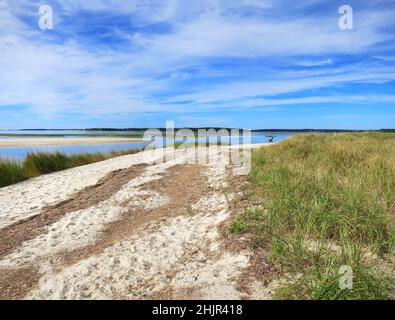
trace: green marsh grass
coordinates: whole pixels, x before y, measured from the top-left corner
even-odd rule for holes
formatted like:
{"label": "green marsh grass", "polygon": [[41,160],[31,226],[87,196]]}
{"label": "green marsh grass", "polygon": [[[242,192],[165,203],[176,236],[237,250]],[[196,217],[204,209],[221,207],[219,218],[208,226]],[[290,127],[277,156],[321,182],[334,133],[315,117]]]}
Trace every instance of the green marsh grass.
{"label": "green marsh grass", "polygon": [[[262,208],[247,210],[231,224],[230,231],[234,233],[250,233],[255,240],[256,245],[266,248],[272,260],[281,266],[284,271],[302,275],[297,281],[279,291],[276,297],[316,299],[381,299],[387,297],[388,280],[378,274],[366,259],[366,252],[382,257],[393,254],[395,241],[395,134],[370,132],[362,133],[340,134],[336,136],[312,135],[294,137],[267,148],[256,150],[253,154],[252,170],[249,177],[251,185],[250,197],[264,204]],[[350,265],[354,273],[354,290],[341,290],[338,285],[339,276],[338,271],[341,265]],[[313,243],[317,249],[313,251],[308,245]],[[331,249],[335,244],[338,250]]]}
{"label": "green marsh grass", "polygon": [[16,161],[6,159],[4,160],[0,160],[0,188],[9,185],[22,181],[26,179],[23,174],[21,164]]}

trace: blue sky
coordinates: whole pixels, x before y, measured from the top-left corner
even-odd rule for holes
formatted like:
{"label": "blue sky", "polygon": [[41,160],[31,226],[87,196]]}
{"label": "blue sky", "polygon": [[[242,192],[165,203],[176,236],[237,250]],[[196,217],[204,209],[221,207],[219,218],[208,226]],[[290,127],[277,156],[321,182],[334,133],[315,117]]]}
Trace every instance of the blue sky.
{"label": "blue sky", "polygon": [[[174,120],[176,126],[218,126],[252,128],[329,128],[372,129],[395,128],[395,0],[356,1],[316,0],[297,1],[283,0],[141,0],[0,0],[0,128],[158,127],[165,127],[165,120]],[[38,26],[38,9],[42,4],[51,5],[54,13],[54,29],[43,31]],[[339,7],[344,4],[351,5],[354,15],[354,29],[342,30],[338,27]]]}

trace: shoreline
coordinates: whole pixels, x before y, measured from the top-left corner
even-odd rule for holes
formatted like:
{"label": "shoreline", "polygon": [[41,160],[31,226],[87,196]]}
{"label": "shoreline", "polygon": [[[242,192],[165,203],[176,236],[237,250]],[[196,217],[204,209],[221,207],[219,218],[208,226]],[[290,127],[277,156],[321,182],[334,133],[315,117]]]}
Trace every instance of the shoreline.
{"label": "shoreline", "polygon": [[143,142],[144,140],[140,138],[30,138],[28,139],[0,139],[0,147],[14,147],[37,146],[60,145],[85,145],[113,143]]}

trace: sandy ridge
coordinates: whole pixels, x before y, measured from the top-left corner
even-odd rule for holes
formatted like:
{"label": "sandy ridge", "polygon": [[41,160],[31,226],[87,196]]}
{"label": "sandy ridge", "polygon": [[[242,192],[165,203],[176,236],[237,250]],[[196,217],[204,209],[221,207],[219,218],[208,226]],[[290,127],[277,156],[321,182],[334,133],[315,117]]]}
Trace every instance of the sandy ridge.
{"label": "sandy ridge", "polygon": [[[235,195],[228,187],[227,178],[231,169],[225,160],[229,155],[229,148],[224,147],[216,151],[219,160],[203,165],[186,165],[189,155],[181,150],[176,152],[176,157],[171,161],[155,164],[161,155],[154,152],[121,157],[91,165],[34,179],[39,183],[41,178],[47,182],[43,187],[45,191],[35,189],[41,197],[56,190],[62,180],[70,179],[78,171],[88,177],[93,176],[88,182],[74,184],[65,188],[68,193],[52,198],[51,204],[32,199],[39,205],[34,209],[25,209],[29,217],[34,218],[49,209],[48,215],[64,201],[65,209],[60,217],[15,246],[0,258],[2,297],[37,299],[142,299],[150,298],[223,299],[238,299],[246,297],[246,292],[240,288],[238,279],[250,264],[251,253],[247,250],[235,251],[226,249],[219,227],[230,217],[230,203]],[[17,212],[12,201],[8,213],[13,217],[1,214],[0,219],[6,229],[23,221],[23,215]],[[126,177],[124,183],[115,188],[100,181],[105,175],[113,176],[120,172],[125,173],[132,169],[136,173]],[[8,188],[7,196],[13,191],[21,196],[33,195],[33,180]],[[66,206],[80,192],[82,197],[84,188],[92,191],[93,202],[86,201],[81,208],[75,205]],[[101,186],[108,195],[102,199],[93,192]],[[143,163],[142,171],[134,170]]]}
{"label": "sandy ridge", "polygon": [[63,145],[87,145],[96,144],[117,143],[140,142],[144,140],[140,138],[101,138],[95,137],[85,138],[80,138],[22,138],[4,139],[0,139],[0,147],[17,147],[34,146]]}

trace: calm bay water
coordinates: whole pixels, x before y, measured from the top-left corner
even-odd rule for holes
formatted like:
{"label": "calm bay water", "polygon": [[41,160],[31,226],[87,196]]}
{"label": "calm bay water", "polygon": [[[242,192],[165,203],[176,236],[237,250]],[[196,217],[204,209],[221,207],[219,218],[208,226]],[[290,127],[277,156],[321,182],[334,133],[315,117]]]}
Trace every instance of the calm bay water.
{"label": "calm bay water", "polygon": [[[57,151],[68,154],[93,153],[97,152],[106,153],[113,151],[119,151],[131,149],[137,149],[142,150],[152,141],[142,141],[140,142],[116,143],[83,145],[55,146],[39,146],[17,147],[0,147],[0,158],[8,158],[20,160],[25,158],[28,152],[37,152],[41,151],[48,152],[52,152]],[[96,134],[105,133],[109,134],[114,133],[119,133],[124,134],[129,133],[133,134],[142,132],[136,131],[113,131],[109,132],[95,131],[1,131],[0,133],[37,134],[63,134],[72,136],[74,134]],[[268,142],[267,136],[270,135],[275,136],[274,142],[280,141],[290,136],[297,134],[292,132],[283,132],[279,133],[275,132],[253,132],[251,138],[251,143],[264,143]],[[186,139],[177,139],[176,142],[182,142],[184,141],[191,142],[196,139],[191,138]],[[0,139],[14,139],[11,137],[0,137]],[[199,138],[198,141],[205,141],[205,138]],[[240,143],[243,143],[242,137],[240,137]],[[161,139],[157,136],[157,141]],[[50,137],[46,137],[47,140]]]}

